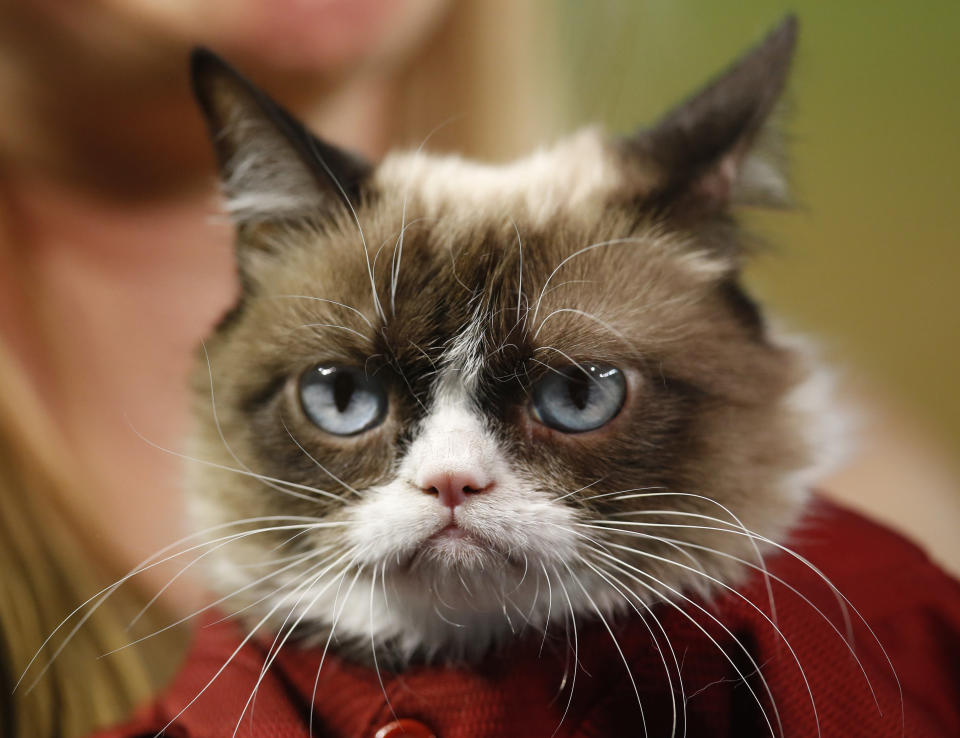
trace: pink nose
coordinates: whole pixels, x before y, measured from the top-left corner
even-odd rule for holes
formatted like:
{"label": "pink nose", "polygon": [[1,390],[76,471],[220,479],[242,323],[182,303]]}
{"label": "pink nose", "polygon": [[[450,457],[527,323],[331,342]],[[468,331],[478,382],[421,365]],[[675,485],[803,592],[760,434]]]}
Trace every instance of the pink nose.
{"label": "pink nose", "polygon": [[465,502],[468,495],[485,492],[492,486],[489,481],[469,472],[441,472],[426,477],[420,484],[421,488],[429,494],[437,495],[439,502],[443,505],[453,509]]}

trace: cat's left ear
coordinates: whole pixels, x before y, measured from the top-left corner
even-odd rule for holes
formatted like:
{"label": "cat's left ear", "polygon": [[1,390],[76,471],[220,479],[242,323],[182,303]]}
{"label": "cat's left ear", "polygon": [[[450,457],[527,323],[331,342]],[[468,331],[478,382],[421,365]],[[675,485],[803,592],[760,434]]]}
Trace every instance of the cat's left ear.
{"label": "cat's left ear", "polygon": [[645,182],[643,201],[647,207],[689,219],[717,214],[736,204],[782,206],[790,204],[780,138],[769,121],[786,84],[797,37],[797,19],[789,15],[757,45],[706,86],[660,119],[656,125],[622,141],[621,148],[629,164],[634,163],[642,169]]}
{"label": "cat's left ear", "polygon": [[206,119],[215,150],[228,209],[237,223],[246,223],[317,214],[340,204],[348,204],[358,196],[360,187],[373,168],[362,158],[326,143],[314,136],[296,119],[217,55],[203,48],[196,48],[191,55],[191,75],[194,92]]}

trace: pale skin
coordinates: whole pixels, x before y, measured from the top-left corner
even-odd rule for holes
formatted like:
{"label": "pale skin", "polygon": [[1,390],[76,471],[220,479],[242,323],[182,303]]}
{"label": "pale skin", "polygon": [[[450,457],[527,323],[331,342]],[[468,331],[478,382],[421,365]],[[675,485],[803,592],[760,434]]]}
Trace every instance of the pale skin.
{"label": "pale skin", "polygon": [[[67,501],[94,510],[99,530],[86,532],[124,567],[133,565],[178,537],[181,530],[180,459],[157,448],[178,451],[188,423],[187,378],[196,347],[231,303],[236,292],[230,223],[217,214],[217,189],[207,135],[187,85],[186,56],[202,16],[224,11],[219,34],[207,34],[203,41],[232,49],[256,73],[288,91],[284,102],[309,115],[323,134],[373,158],[388,146],[391,61],[428,32],[442,5],[434,0],[393,3],[367,2],[370,12],[365,17],[336,17],[328,22],[339,30],[324,52],[324,29],[304,41],[299,58],[284,40],[250,30],[264,10],[258,1],[231,4],[111,2],[66,4],[52,1],[35,10],[9,9],[7,21],[29,34],[23,44],[53,49],[48,54],[15,59],[24,75],[44,80],[41,93],[20,100],[24,115],[0,129],[2,211],[0,215],[0,327],[4,341],[27,372],[84,470],[95,499]],[[157,571],[154,581],[162,584],[170,573]],[[192,599],[189,588],[180,588],[180,600]],[[328,20],[340,4],[329,2]],[[6,100],[21,88],[11,83]]]}

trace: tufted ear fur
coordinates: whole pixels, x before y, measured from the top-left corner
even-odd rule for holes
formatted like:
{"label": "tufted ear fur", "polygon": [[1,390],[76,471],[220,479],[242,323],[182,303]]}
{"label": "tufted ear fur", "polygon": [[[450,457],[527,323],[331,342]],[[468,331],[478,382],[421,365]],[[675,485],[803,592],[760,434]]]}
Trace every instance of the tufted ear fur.
{"label": "tufted ear fur", "polygon": [[716,215],[734,204],[782,206],[788,204],[788,194],[779,142],[768,123],[787,81],[795,45],[798,25],[795,16],[787,16],[767,37],[701,90],[662,117],[655,125],[622,142],[622,150],[647,173],[645,179],[654,183],[644,198],[645,205],[687,219]]}
{"label": "tufted ear fur", "polygon": [[191,55],[191,75],[194,92],[206,119],[217,158],[228,210],[239,225],[316,214],[345,203],[356,197],[372,167],[359,157],[328,144],[315,137],[303,125],[217,55],[203,48],[196,48]]}

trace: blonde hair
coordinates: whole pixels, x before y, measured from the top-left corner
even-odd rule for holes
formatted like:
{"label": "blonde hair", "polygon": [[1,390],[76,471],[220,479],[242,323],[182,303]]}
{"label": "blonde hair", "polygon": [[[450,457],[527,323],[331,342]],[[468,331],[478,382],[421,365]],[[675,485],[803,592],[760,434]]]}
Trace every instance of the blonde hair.
{"label": "blonde hair", "polygon": [[[141,593],[131,588],[120,589],[95,611],[52,662],[50,658],[77,621],[72,619],[43,650],[37,653],[44,641],[78,605],[110,583],[118,574],[106,561],[109,557],[84,535],[86,511],[77,503],[84,486],[81,468],[43,410],[23,373],[0,346],[0,469],[0,572],[0,690],[8,703],[3,711],[18,736],[80,736],[125,714],[170,675],[185,635],[173,632],[142,648],[123,650],[101,660],[106,651],[124,645],[131,637],[125,628],[131,616],[146,601]],[[26,665],[31,664],[15,692],[13,688]],[[163,613],[147,614],[149,620],[164,621]]]}

